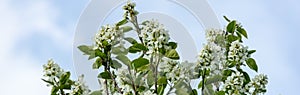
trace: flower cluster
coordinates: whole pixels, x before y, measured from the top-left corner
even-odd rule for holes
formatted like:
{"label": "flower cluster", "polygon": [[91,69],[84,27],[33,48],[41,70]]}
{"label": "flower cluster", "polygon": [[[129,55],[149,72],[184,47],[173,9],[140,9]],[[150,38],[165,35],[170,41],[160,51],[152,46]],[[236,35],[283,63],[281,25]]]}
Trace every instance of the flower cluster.
{"label": "flower cluster", "polygon": [[127,4],[123,6],[123,8],[125,11],[124,15],[122,16],[127,19],[128,19],[129,14],[137,15],[139,13],[134,9],[136,5],[133,1],[132,3],[130,0],[126,3]]}
{"label": "flower cluster", "polygon": [[159,48],[163,49],[167,49],[171,48],[167,46],[168,42],[170,39],[168,32],[164,27],[164,26],[157,21],[155,20],[149,20],[151,21],[146,21],[144,22],[142,27],[141,28],[141,33],[140,37],[144,38],[143,39],[143,41],[148,48],[149,48],[149,52],[152,53],[150,52],[155,52],[159,50]]}
{"label": "flower cluster", "polygon": [[206,37],[207,43],[214,43],[219,45],[224,43],[225,41],[224,42],[225,37],[224,39],[225,35],[226,34],[222,31],[224,30],[219,29],[210,29],[206,30]]}
{"label": "flower cluster", "polygon": [[112,45],[117,43],[121,41],[123,36],[123,33],[117,26],[105,25],[106,26],[102,26],[101,31],[100,29],[98,33],[97,33],[95,37],[96,47],[99,48],[103,48],[108,45]]}
{"label": "flower cluster", "polygon": [[[55,63],[54,62],[52,59],[47,61],[49,62],[48,63],[44,65],[43,64],[44,71],[44,75],[42,76],[47,77],[48,77],[47,81],[49,81],[55,83],[58,77],[59,77],[63,74],[65,73],[63,69],[59,67],[59,65]],[[46,85],[49,86],[51,85]]]}
{"label": "flower cluster", "polygon": [[90,92],[90,90],[89,90],[87,85],[85,83],[83,79],[85,77],[82,75],[80,76],[79,76],[77,81],[74,82],[74,85],[71,86],[71,91],[70,95],[88,95]]}
{"label": "flower cluster", "polygon": [[246,89],[249,90],[249,94],[253,94],[251,95],[255,94],[260,93],[265,93],[266,91],[266,86],[268,82],[267,78],[268,79],[266,75],[262,74],[258,74],[260,75],[257,75],[253,78],[251,82],[250,82],[246,85]]}
{"label": "flower cluster", "polygon": [[249,58],[248,53],[248,47],[244,47],[239,41],[236,41],[232,42],[230,47],[229,48],[228,57],[229,61],[233,61],[238,63],[242,63]]}
{"label": "flower cluster", "polygon": [[225,64],[226,58],[224,55],[226,50],[223,44],[225,43],[223,39],[224,39],[224,34],[222,30],[214,29],[209,29],[211,30],[206,30],[206,36],[207,44],[205,44],[198,57],[198,65],[202,68],[210,69],[214,75],[220,73],[221,70],[219,69],[222,69],[224,64]]}
{"label": "flower cluster", "polygon": [[246,93],[246,91],[244,87],[243,86],[245,78],[244,78],[243,74],[239,72],[234,72],[236,73],[232,73],[232,75],[227,77],[226,81],[225,79],[225,84],[223,86],[223,90],[227,92],[230,95],[240,95]]}
{"label": "flower cluster", "polygon": [[171,82],[173,82],[177,81],[181,79],[189,79],[190,75],[188,74],[190,74],[189,69],[191,68],[185,68],[184,65],[191,64],[191,63],[184,62],[180,63],[179,62],[179,61],[170,60],[166,59],[168,61],[160,63],[160,68],[161,72],[162,72],[166,73],[166,77],[168,80],[169,78]]}
{"label": "flower cluster", "polygon": [[[52,60],[48,60],[48,63],[44,65],[43,66],[45,74],[43,75],[48,79],[41,79],[44,81],[48,83],[47,86],[51,86],[53,90],[52,89],[51,93],[56,95],[57,94],[66,95],[64,94],[77,95],[85,95],[89,94],[90,91],[86,85],[84,84],[83,79],[83,75],[79,77],[80,78],[76,81],[73,81],[69,79],[70,77],[70,72],[66,72],[61,68],[60,68],[58,64],[54,63],[54,61]],[[71,93],[68,93],[64,92],[67,90]]]}

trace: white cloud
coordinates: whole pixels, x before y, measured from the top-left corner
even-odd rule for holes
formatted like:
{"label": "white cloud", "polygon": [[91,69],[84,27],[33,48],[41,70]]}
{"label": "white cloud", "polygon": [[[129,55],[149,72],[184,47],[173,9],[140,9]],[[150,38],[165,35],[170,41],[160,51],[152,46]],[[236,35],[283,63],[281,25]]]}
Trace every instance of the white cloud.
{"label": "white cloud", "polygon": [[21,47],[16,47],[16,44],[23,40],[27,37],[37,33],[49,36],[49,42],[54,41],[54,43],[61,47],[65,50],[70,48],[72,44],[72,35],[68,35],[68,33],[64,33],[62,28],[61,28],[56,24],[59,13],[55,7],[50,3],[46,1],[34,1],[36,0],[28,1],[23,1],[29,4],[22,4],[20,8],[15,6],[16,2],[11,2],[11,0],[0,0],[0,13],[1,11],[0,20],[0,46],[1,44],[0,53],[0,71],[1,79],[0,84],[1,94],[6,95],[46,95],[50,93],[50,89],[45,83],[41,81],[42,75],[42,67],[39,62],[39,58],[32,57],[32,55],[25,51],[18,51],[18,49],[22,50]]}

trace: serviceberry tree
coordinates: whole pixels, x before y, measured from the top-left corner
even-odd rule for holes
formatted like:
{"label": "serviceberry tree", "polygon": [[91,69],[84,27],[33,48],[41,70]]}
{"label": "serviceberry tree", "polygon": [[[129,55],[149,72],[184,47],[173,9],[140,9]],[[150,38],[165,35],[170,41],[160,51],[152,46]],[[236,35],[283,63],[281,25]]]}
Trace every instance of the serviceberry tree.
{"label": "serviceberry tree", "polygon": [[[138,23],[138,12],[135,8],[136,4],[129,1],[123,6],[124,12],[123,19],[115,24],[109,25],[105,25],[96,33],[94,45],[82,45],[77,47],[86,55],[89,56],[87,60],[95,60],[91,69],[103,69],[98,75],[98,81],[100,86],[99,90],[91,92],[85,84],[83,80],[83,75],[79,76],[78,80],[70,80],[70,72],[66,72],[50,59],[44,66],[44,77],[42,80],[46,82],[48,86],[52,87],[51,94],[54,95],[167,95],[171,94],[184,95],[197,95],[198,93],[204,95],[254,95],[266,93],[267,76],[263,74],[256,75],[252,80],[244,68],[248,67],[258,73],[258,67],[255,61],[251,56],[255,51],[249,49],[243,44],[243,40],[248,38],[247,32],[240,23],[234,20],[230,20],[224,16],[225,20],[229,22],[225,29],[210,29],[206,30],[206,42],[197,57],[197,62],[179,61],[180,57],[176,49],[178,44],[170,40],[169,31],[161,24],[156,19],[148,20]],[[198,89],[194,89],[191,85],[191,80],[199,80]],[[129,32],[133,32],[137,34],[138,39],[125,35]]]}

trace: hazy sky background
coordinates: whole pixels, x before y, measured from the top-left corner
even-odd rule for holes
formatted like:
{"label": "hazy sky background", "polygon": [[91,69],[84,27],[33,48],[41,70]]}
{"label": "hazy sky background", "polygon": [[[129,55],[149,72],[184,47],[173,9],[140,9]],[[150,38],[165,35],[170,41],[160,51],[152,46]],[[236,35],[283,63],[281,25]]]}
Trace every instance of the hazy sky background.
{"label": "hazy sky background", "polygon": [[[40,79],[42,76],[42,65],[46,63],[48,59],[52,58],[66,70],[74,71],[72,60],[72,46],[75,28],[77,21],[89,0],[4,0],[0,0],[0,46],[0,73],[1,77],[0,82],[1,95],[45,95],[49,94],[50,90]],[[265,95],[294,95],[298,94],[299,85],[300,71],[299,57],[300,49],[300,38],[298,37],[300,28],[300,2],[296,0],[222,0],[209,0],[210,5],[214,10],[218,17],[222,26],[226,24],[222,17],[224,14],[230,18],[235,19],[241,22],[244,27],[248,30],[248,34],[250,39],[246,41],[250,48],[258,50],[254,55],[259,67],[259,72],[267,74],[269,78],[268,91]]]}

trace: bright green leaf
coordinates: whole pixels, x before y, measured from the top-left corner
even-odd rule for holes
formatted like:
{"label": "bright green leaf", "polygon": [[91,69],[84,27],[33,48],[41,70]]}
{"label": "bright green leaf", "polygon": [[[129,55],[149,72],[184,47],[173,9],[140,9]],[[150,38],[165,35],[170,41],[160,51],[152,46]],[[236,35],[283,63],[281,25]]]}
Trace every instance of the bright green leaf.
{"label": "bright green leaf", "polygon": [[99,69],[101,67],[103,60],[101,58],[97,58],[95,62],[93,63],[92,68],[95,69]]}
{"label": "bright green leaf", "polygon": [[171,59],[175,59],[176,60],[180,59],[179,55],[175,49],[170,49],[172,50],[168,50],[165,55],[167,57]]}
{"label": "bright green leaf", "polygon": [[191,95],[198,95],[198,94],[196,89],[193,89],[190,94]]}
{"label": "bright green leaf", "polygon": [[116,26],[120,26],[126,24],[128,22],[127,19],[124,19],[120,21],[116,24]]}
{"label": "bright green leaf", "polygon": [[249,55],[255,53],[257,51],[255,50],[249,50],[248,53]]}
{"label": "bright green leaf", "polygon": [[103,72],[99,74],[98,73],[98,78],[107,79],[111,79],[111,76],[109,72],[105,71]]}
{"label": "bright green leaf", "polygon": [[230,76],[232,74],[232,70],[228,69],[223,71],[223,76]]}
{"label": "bright green leaf", "polygon": [[149,60],[145,58],[139,58],[132,61],[132,63],[133,67],[137,69],[148,64],[149,64]]}
{"label": "bright green leaf", "polygon": [[228,39],[228,43],[229,41],[230,43],[235,41],[238,40],[238,37],[233,35],[229,35],[226,37],[228,37],[227,41]]}
{"label": "bright green leaf", "polygon": [[138,42],[134,39],[130,37],[127,37],[123,39],[125,39],[125,40],[132,44],[134,44]]}
{"label": "bright green leaf", "polygon": [[159,86],[160,85],[167,84],[167,78],[163,76],[159,78],[157,82]]}
{"label": "bright green leaf", "polygon": [[249,76],[247,72],[243,72],[243,76],[245,77],[245,81],[244,84],[246,84],[250,82],[251,81]]}
{"label": "bright green leaf", "polygon": [[237,27],[237,31],[242,34],[245,38],[248,38],[246,30],[243,28],[239,27],[238,29]]}
{"label": "bright green leaf", "polygon": [[175,42],[170,42],[169,41],[168,46],[171,46],[172,49],[176,49],[177,47],[177,43]]}
{"label": "bright green leaf", "polygon": [[246,60],[246,62],[249,68],[257,72],[258,71],[258,67],[255,60],[252,58],[250,58]]}
{"label": "bright green leaf", "polygon": [[234,33],[236,26],[236,21],[234,20],[232,21],[228,24],[226,30],[227,28],[227,32],[232,33]]}
{"label": "bright green leaf", "polygon": [[223,91],[219,91],[214,94],[215,95],[225,95],[225,92]]}
{"label": "bright green leaf", "polygon": [[225,16],[222,17],[227,21],[230,22],[230,20]]}
{"label": "bright green leaf", "polygon": [[51,95],[57,95],[57,93],[59,90],[59,88],[57,87],[53,87],[51,90]]}
{"label": "bright green leaf", "polygon": [[42,78],[43,81],[49,84],[54,85],[54,82],[43,79]]}
{"label": "bright green leaf", "polygon": [[67,73],[63,73],[60,78],[59,81],[60,85],[62,85],[66,83],[67,81],[68,79],[69,81],[70,76],[70,72],[65,72]]}
{"label": "bright green leaf", "polygon": [[148,48],[143,45],[138,43],[137,43],[133,44],[133,45],[129,47],[129,52],[132,53],[136,53],[142,51],[146,51],[147,49]]}

